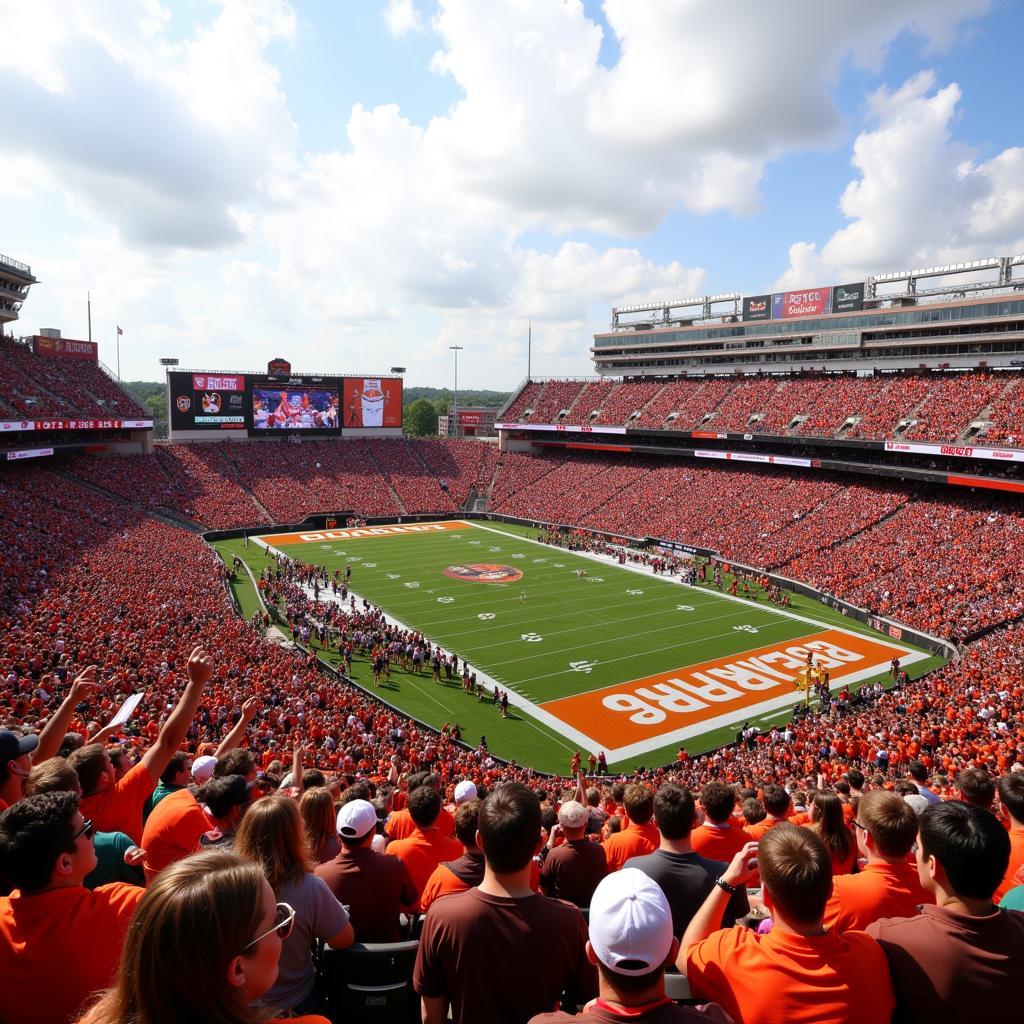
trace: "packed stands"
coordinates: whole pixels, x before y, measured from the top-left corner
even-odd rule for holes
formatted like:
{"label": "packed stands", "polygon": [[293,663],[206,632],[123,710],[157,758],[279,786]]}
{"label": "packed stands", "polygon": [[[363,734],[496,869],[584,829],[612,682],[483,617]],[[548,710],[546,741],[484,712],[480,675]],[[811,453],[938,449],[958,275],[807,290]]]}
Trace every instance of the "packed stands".
{"label": "packed stands", "polygon": [[504,417],[510,421],[523,420],[527,409],[533,409],[528,422],[682,430],[708,430],[816,437],[844,437],[875,440],[897,437],[930,442],[958,441],[974,421],[991,421],[978,439],[983,444],[1009,443],[1022,437],[1019,425],[1024,415],[1024,390],[1018,376],[980,372],[948,372],[877,376],[821,375],[685,378],[668,381],[561,381],[531,382],[515,400]]}
{"label": "packed stands", "polygon": [[85,359],[68,359],[37,356],[28,348],[4,336],[0,341],[0,387],[7,405],[13,408],[19,418],[100,418],[137,419],[150,416],[95,364]]}

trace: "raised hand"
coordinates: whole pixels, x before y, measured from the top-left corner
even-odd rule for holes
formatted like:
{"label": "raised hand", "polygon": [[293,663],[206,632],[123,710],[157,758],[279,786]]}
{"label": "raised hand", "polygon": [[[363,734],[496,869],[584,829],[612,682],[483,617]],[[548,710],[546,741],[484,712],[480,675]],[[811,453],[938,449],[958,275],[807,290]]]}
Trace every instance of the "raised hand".
{"label": "raised hand", "polygon": [[190,655],[187,665],[187,669],[190,681],[204,687],[213,674],[213,659],[201,646],[196,646]]}

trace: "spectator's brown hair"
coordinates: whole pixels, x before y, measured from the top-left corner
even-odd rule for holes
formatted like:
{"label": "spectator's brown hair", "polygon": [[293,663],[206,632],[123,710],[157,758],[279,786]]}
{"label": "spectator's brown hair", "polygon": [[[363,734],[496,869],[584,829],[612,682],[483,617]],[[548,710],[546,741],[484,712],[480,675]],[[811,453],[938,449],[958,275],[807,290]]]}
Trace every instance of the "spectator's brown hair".
{"label": "spectator's brown hair", "polygon": [[[262,919],[265,879],[258,865],[218,850],[194,855],[170,865],[149,885],[135,912],[125,937],[119,973],[115,985],[83,1019],[82,1024],[175,1024],[182,1019],[239,1024],[254,1024],[265,1019],[265,1014],[249,1004],[242,987],[228,984],[228,966],[257,937]],[[175,950],[173,970],[168,970],[168,950]]]}
{"label": "spectator's brown hair", "polygon": [[995,794],[995,786],[990,775],[982,769],[968,768],[958,774],[955,781],[956,786],[962,795],[965,802],[984,809],[991,809]]}
{"label": "spectator's brown hair", "polygon": [[80,784],[78,775],[65,758],[53,757],[33,767],[26,786],[26,796],[52,792],[67,792],[78,793]]}
{"label": "spectator's brown hair", "polygon": [[631,822],[642,825],[648,823],[653,815],[654,807],[654,795],[648,787],[634,783],[626,787],[623,798],[623,805]]}
{"label": "spectator's brown hair", "polygon": [[822,919],[826,903],[832,891],[832,867],[830,854],[824,843],[813,831],[786,823],[781,823],[765,833],[759,842],[757,856],[761,879],[770,896],[772,903],[785,919],[801,925],[814,925]]}
{"label": "spectator's brown hair", "polygon": [[438,790],[429,785],[421,785],[408,796],[407,805],[411,819],[419,828],[428,828],[436,822],[442,808],[442,799]]}
{"label": "spectator's brown hair", "polygon": [[763,804],[755,797],[749,797],[743,800],[741,807],[741,811],[745,822],[748,826],[756,824],[765,819],[767,814]]}
{"label": "spectator's brown hair", "polygon": [[857,811],[857,820],[870,835],[878,852],[887,858],[905,858],[910,851],[918,833],[918,818],[912,807],[899,794],[882,790],[870,790],[861,798]]}
{"label": "spectator's brown hair", "polygon": [[[233,775],[249,776],[256,767],[254,755],[246,748],[236,748],[228,752],[218,759],[214,769],[214,777],[218,778]],[[293,784],[299,785],[299,780],[293,780]]]}
{"label": "spectator's brown hair", "polygon": [[459,805],[454,814],[455,837],[467,848],[476,848],[476,834],[478,830],[480,799],[466,801]]}
{"label": "spectator's brown hair", "polygon": [[705,785],[701,793],[701,804],[708,819],[715,823],[720,824],[728,822],[736,805],[737,795],[733,787],[719,781],[711,781]]}
{"label": "spectator's brown hair", "polygon": [[1001,803],[1015,820],[1019,822],[1024,822],[1024,773],[1019,772],[1006,774],[1000,779],[997,787]]}
{"label": "spectator's brown hair", "polygon": [[237,854],[259,865],[276,895],[287,882],[299,883],[305,873],[311,870],[307,844],[298,802],[284,795],[274,795],[259,800],[248,809],[237,830],[234,847]]}
{"label": "spectator's brown hair", "polygon": [[332,841],[336,841],[336,815],[333,798],[328,790],[322,787],[314,787],[305,790],[299,802],[299,809],[308,848],[313,859],[318,862],[322,861],[327,849]]}
{"label": "spectator's brown hair", "polygon": [[526,867],[536,852],[540,843],[541,809],[536,796],[530,789],[520,783],[509,783],[500,786],[487,796],[480,807],[478,829],[486,860],[493,871],[503,874],[519,871]]}
{"label": "spectator's brown hair", "polygon": [[764,786],[763,793],[763,803],[767,812],[776,817],[784,815],[791,805],[790,794],[781,786],[773,783]]}
{"label": "spectator's brown hair", "polygon": [[815,793],[813,797],[814,817],[812,828],[822,839],[831,852],[842,861],[846,860],[854,846],[854,839],[845,821],[842,803],[834,792],[823,790]]}
{"label": "spectator's brown hair", "polygon": [[82,747],[72,753],[68,761],[78,776],[84,795],[89,796],[96,792],[100,777],[106,768],[108,761],[108,757],[105,750],[101,744],[93,743]]}

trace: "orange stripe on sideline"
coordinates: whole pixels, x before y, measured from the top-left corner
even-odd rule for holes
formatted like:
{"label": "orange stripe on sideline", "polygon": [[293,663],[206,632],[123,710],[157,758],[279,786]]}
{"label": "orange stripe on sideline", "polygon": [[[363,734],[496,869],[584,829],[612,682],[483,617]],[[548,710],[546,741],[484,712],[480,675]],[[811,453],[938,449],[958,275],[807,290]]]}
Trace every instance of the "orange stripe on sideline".
{"label": "orange stripe on sideline", "polygon": [[273,546],[404,535],[424,534],[469,529],[469,524],[462,521],[442,521],[444,522],[397,524],[382,526],[366,527],[265,535],[257,538]]}
{"label": "orange stripe on sideline", "polygon": [[902,657],[907,651],[866,636],[828,629],[801,637],[542,704],[543,709],[588,735],[607,749],[617,749],[727,714],[737,713],[783,695],[799,696],[794,679],[812,651],[816,666],[829,669],[832,684],[853,673],[885,669],[893,657]]}

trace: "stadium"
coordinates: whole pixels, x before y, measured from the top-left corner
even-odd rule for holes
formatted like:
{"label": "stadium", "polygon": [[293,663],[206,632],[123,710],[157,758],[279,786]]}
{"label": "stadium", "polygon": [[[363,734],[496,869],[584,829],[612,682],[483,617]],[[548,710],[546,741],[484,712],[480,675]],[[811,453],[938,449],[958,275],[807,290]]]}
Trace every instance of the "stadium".
{"label": "stadium", "polygon": [[[50,8],[3,18],[15,41],[0,54],[15,148],[0,148],[7,253],[0,260],[0,1024],[906,1024],[1017,1014],[1024,952],[1024,150],[959,142],[960,86],[939,84],[976,20],[988,78],[1020,20],[971,4],[866,6],[852,23],[800,4],[801,32],[774,43],[775,21],[722,6],[720,51],[696,4],[496,2],[483,21],[461,0],[386,0],[370,28],[365,10],[224,0],[215,16],[146,4],[144,15]],[[93,337],[93,304],[118,301],[145,321],[149,337],[121,358],[125,318]],[[844,116],[863,123],[847,154],[858,175],[827,214],[818,182],[846,176],[834,158]],[[921,40],[936,66],[898,84],[885,75],[916,60]],[[476,355],[470,383],[502,390],[459,392],[460,352]],[[352,99],[343,146],[322,129]],[[454,353],[454,389],[436,388]],[[39,199],[62,190],[60,216]]]}

